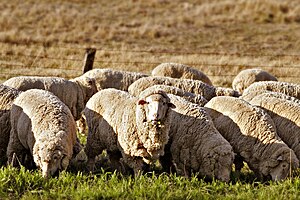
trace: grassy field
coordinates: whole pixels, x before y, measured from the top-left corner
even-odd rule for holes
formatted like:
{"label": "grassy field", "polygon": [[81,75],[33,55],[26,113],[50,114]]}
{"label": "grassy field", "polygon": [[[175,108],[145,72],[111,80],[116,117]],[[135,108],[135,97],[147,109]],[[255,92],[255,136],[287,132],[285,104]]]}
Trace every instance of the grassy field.
{"label": "grassy field", "polygon": [[[72,78],[80,75],[85,48],[92,47],[97,48],[94,68],[111,68],[148,73],[157,65],[163,62],[175,62],[187,64],[202,71],[210,77],[214,85],[230,87],[233,79],[240,70],[255,67],[264,69],[273,74],[281,81],[300,83],[300,3],[296,0],[190,0],[185,2],[177,0],[130,0],[126,1],[116,0],[109,1],[87,0],[83,1],[77,0],[49,0],[33,1],[2,0],[0,6],[0,83],[13,76],[24,75],[55,76]],[[44,180],[37,171],[20,170],[3,167],[0,171],[0,198],[45,199],[214,199],[218,198],[231,199],[299,199],[300,175],[282,182],[270,182],[264,183],[256,181],[249,170],[245,170],[239,179],[233,175],[232,182],[226,184],[218,181],[208,182],[194,178],[186,179],[172,175],[149,174],[136,178],[119,176],[105,171],[92,175],[74,171],[64,173],[59,177]]]}
{"label": "grassy field", "polygon": [[193,177],[188,179],[174,175],[160,174],[150,173],[136,178],[128,177],[123,177],[117,174],[103,171],[97,174],[89,174],[65,172],[61,173],[59,177],[55,178],[45,179],[36,171],[29,171],[24,168],[19,170],[11,168],[0,168],[0,199],[58,199],[153,199],[250,199],[299,199],[300,191],[300,178],[289,179],[283,182],[268,182],[264,183],[253,180],[252,181],[246,180],[253,175],[249,172],[246,172],[243,179],[234,180],[228,184],[218,181],[206,182],[201,179]]}

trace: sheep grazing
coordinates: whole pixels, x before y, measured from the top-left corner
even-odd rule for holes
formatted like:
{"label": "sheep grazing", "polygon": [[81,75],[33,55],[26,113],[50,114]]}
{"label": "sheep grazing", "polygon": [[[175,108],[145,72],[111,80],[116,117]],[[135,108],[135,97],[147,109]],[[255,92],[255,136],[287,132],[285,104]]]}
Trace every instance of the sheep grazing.
{"label": "sheep grazing", "polygon": [[3,84],[14,88],[21,91],[25,91],[29,89],[41,89],[46,90],[51,92],[58,97],[68,106],[74,116],[75,120],[79,120],[81,116],[81,113],[84,108],[86,103],[91,96],[97,91],[94,79],[89,78],[85,77],[78,77],[72,80],[68,80],[63,78],[55,77],[48,77],[26,76],[21,76],[17,77],[14,77],[7,80]]}
{"label": "sheep grazing", "polygon": [[68,166],[73,154],[73,148],[76,142],[76,127],[74,119],[68,107],[57,97],[50,92],[37,89],[30,89],[20,94],[15,100],[12,106],[10,119],[11,121],[11,130],[9,142],[7,150],[8,163],[14,166],[24,165],[26,167],[31,167],[29,161],[34,161],[35,165],[42,171],[42,176],[46,178],[62,170],[65,170]]}
{"label": "sheep grazing", "polygon": [[9,140],[10,131],[11,127],[10,122],[10,110],[12,106],[14,100],[20,93],[19,91],[13,88],[0,84],[0,166],[5,164],[7,161],[6,152]]}
{"label": "sheep grazing", "polygon": [[205,107],[212,118],[215,126],[223,136],[232,146],[236,155],[234,163],[237,171],[243,167],[242,162],[243,159],[259,178],[272,178],[272,180],[278,180],[285,179],[288,175],[291,169],[295,169],[299,167],[299,162],[293,150],[290,149],[281,139],[277,134],[275,124],[269,115],[261,109],[239,98],[228,97],[222,96],[224,97],[216,97],[210,100],[205,106]]}
{"label": "sheep grazing", "polygon": [[273,81],[263,81],[259,82],[256,82],[252,84],[247,88],[244,90],[242,98],[248,101],[253,98],[254,95],[255,97],[255,93],[253,92],[259,91],[263,91],[261,90],[267,91],[278,92],[300,99],[300,85],[298,84],[285,82]]}
{"label": "sheep grazing", "polygon": [[203,106],[208,102],[203,96],[189,92],[183,91],[183,90],[173,86],[163,85],[153,85],[155,86],[151,86],[145,90],[154,88],[162,90],[169,94],[173,94],[174,95],[179,96],[190,102],[195,103],[201,106]]}
{"label": "sheep grazing", "polygon": [[177,87],[183,90],[184,91],[193,93],[198,94],[202,96],[209,101],[209,100],[215,96],[233,96],[237,97],[241,95],[236,91],[230,88],[216,87],[207,84],[201,81],[197,80],[183,79],[179,79],[163,77],[145,77],[139,79],[129,86],[128,90],[131,95],[137,96],[144,90],[149,87],[155,85],[167,85]]}
{"label": "sheep grazing", "polygon": [[202,72],[189,66],[183,64],[175,63],[162,63],[154,68],[152,71],[152,76],[158,76],[175,78],[188,79],[199,80],[209,85],[212,85],[212,83],[210,79]]}
{"label": "sheep grazing", "polygon": [[171,126],[169,134],[169,141],[165,149],[165,155],[160,158],[161,164],[164,169],[169,169],[173,166],[175,167],[176,171],[179,175],[189,176],[193,173],[209,178],[216,178],[220,180],[228,182],[230,179],[230,175],[234,158],[234,153],[232,147],[229,143],[218,131],[215,127],[211,118],[207,113],[204,108],[196,104],[194,104],[180,97],[170,94],[168,95],[172,102],[177,107],[172,112],[172,117]]}
{"label": "sheep grazing", "polygon": [[95,163],[95,157],[100,154],[106,149],[109,158],[114,168],[124,173],[126,171],[121,167],[120,160],[122,158],[124,164],[134,170],[134,174],[136,175],[143,171],[148,165],[152,163],[164,154],[164,147],[168,140],[168,135],[170,127],[170,123],[171,117],[169,108],[174,106],[165,92],[161,90],[154,90],[143,93],[138,98],[132,96],[127,92],[110,88],[100,91],[93,96],[88,102],[84,110],[84,114],[88,125],[88,132],[87,143],[85,149],[88,159],[88,169],[93,170]]}
{"label": "sheep grazing", "polygon": [[[263,93],[253,98],[250,102],[253,105],[258,106],[263,109],[270,115],[274,122],[279,136],[291,149],[293,149],[298,159],[300,159],[300,120],[299,116],[300,110],[300,104],[290,100],[286,100],[285,97],[280,98],[271,96],[267,93]],[[283,94],[279,93],[278,96],[287,96]]]}
{"label": "sheep grazing", "polygon": [[99,91],[108,88],[115,88],[115,89],[127,91],[129,86],[135,81],[143,77],[147,77],[148,75],[146,74],[134,72],[124,71],[120,71],[108,68],[103,68],[105,69],[93,69],[89,71],[82,75],[82,76],[91,78],[95,79],[98,92]]}
{"label": "sheep grazing", "polygon": [[245,89],[253,83],[255,82],[264,81],[277,81],[277,78],[272,75],[266,71],[259,69],[253,68],[255,69],[246,69],[239,72],[237,76],[233,79],[232,86],[233,89],[236,90],[242,94]]}

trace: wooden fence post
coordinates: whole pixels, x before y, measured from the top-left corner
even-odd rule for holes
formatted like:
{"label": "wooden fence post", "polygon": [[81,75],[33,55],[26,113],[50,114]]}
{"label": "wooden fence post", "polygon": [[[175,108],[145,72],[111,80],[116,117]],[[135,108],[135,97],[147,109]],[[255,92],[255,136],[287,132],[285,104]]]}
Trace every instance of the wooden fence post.
{"label": "wooden fence post", "polygon": [[93,65],[96,52],[96,49],[94,48],[87,48],[86,51],[83,63],[82,72],[84,73],[92,69],[93,69]]}

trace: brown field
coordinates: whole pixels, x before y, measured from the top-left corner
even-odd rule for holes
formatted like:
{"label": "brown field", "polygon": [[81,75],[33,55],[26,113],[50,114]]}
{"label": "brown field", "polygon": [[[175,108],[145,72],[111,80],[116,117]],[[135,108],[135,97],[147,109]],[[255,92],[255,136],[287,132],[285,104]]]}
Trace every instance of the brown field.
{"label": "brown field", "polygon": [[26,1],[10,0],[2,0],[0,6],[0,83],[13,76],[24,75],[57,76],[71,78],[81,74],[82,62],[86,47],[92,47],[97,48],[94,68],[111,68],[148,73],[158,64],[164,62],[175,62],[187,64],[202,71],[209,76],[215,85],[230,87],[233,78],[242,69],[258,67],[266,70],[275,75],[279,80],[300,83],[300,2],[296,0],[190,0],[185,2],[178,0],[130,0],[126,1],[116,0],[107,1],[91,0],[73,0],[69,1],[57,0]]}

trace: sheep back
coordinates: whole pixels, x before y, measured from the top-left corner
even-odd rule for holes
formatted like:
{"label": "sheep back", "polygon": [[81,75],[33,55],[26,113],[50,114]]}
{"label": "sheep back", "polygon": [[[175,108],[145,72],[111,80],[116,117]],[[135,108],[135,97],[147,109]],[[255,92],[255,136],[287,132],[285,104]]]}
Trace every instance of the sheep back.
{"label": "sheep back", "polygon": [[162,63],[154,68],[152,71],[152,76],[158,76],[175,78],[199,80],[209,85],[212,85],[212,83],[208,76],[206,75],[202,72],[187,65],[176,63]]}
{"label": "sheep back", "polygon": [[140,78],[148,76],[148,75],[142,73],[125,71],[120,71],[108,68],[103,68],[105,69],[93,69],[85,73],[83,76],[93,78],[95,79],[98,91],[108,88],[113,88],[126,91],[128,90],[129,85],[133,84],[132,83]]}
{"label": "sheep back", "polygon": [[128,90],[131,95],[137,96],[144,90],[149,87],[155,85],[165,85],[177,87],[183,90],[184,91],[194,93],[202,96],[209,101],[212,98],[217,95],[239,96],[240,96],[238,92],[230,88],[215,87],[198,80],[182,79],[169,78],[165,77],[145,77],[139,79],[129,86]]}
{"label": "sheep back", "polygon": [[[208,102],[205,106],[213,120],[215,126],[224,137],[233,147],[235,153],[242,157],[244,161],[246,161],[250,168],[261,178],[271,176],[273,180],[283,179],[288,175],[289,169],[288,165],[293,169],[298,168],[298,160],[295,154],[281,139],[277,134],[275,124],[269,115],[261,109],[250,104],[242,99],[222,96],[224,97],[215,97]],[[290,165],[290,159],[292,162]]]}
{"label": "sheep back", "polygon": [[55,77],[48,77],[26,76],[20,76],[18,77],[14,77],[7,80],[3,84],[14,88],[21,91],[25,91],[29,89],[40,89],[52,92],[55,95],[68,106],[76,120],[80,119],[81,113],[85,106],[85,96],[84,92],[80,86],[76,82],[67,80],[63,78]]}
{"label": "sheep back", "polygon": [[[270,115],[274,122],[277,130],[277,132],[281,139],[292,149],[293,149],[299,160],[300,158],[300,121],[299,117],[300,109],[300,104],[283,98],[279,98],[275,96],[271,96],[267,93],[263,93],[253,98],[250,103],[254,105],[263,108]],[[287,95],[282,94],[283,97]]]}
{"label": "sheep back", "polygon": [[190,102],[195,103],[201,106],[203,106],[208,102],[203,96],[196,94],[190,92],[184,91],[181,89],[173,86],[163,85],[153,85],[155,86],[151,86],[148,88],[146,89],[150,89],[154,88],[165,91],[166,93],[171,94],[182,97],[183,98]]}
{"label": "sheep back", "polygon": [[234,79],[233,78],[232,87],[235,91],[236,90],[242,94],[244,90],[245,89],[253,83],[255,82],[264,81],[277,81],[277,78],[275,77],[271,74],[264,70],[255,68],[253,69],[247,69],[240,71]]}
{"label": "sheep back", "polygon": [[[275,92],[279,92],[285,94],[289,96],[296,97],[294,98],[300,99],[300,85],[298,84],[285,82],[273,81],[263,81],[259,82],[256,82],[252,84],[247,88],[244,90],[243,94],[243,98],[248,100],[254,97],[250,94],[256,91],[263,90],[265,90]],[[249,98],[248,96],[249,93]]]}

